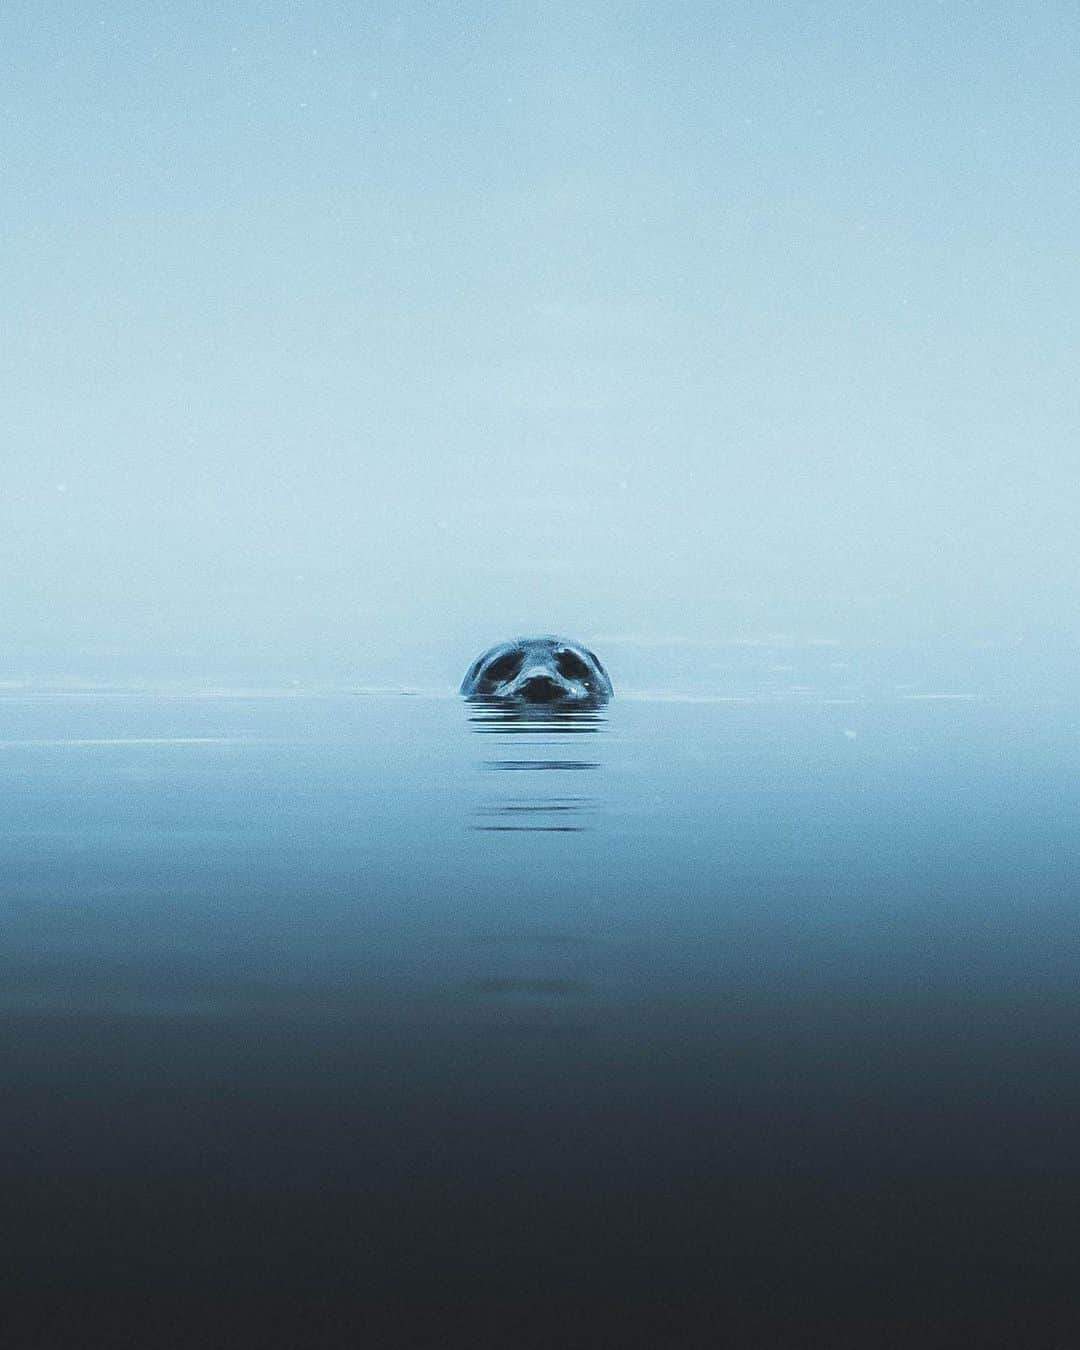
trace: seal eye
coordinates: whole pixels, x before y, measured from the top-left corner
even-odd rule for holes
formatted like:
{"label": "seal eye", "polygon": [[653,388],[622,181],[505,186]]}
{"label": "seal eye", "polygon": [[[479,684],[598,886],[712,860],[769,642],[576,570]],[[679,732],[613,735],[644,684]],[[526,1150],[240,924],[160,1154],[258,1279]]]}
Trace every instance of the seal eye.
{"label": "seal eye", "polygon": [[484,678],[499,683],[513,679],[521,669],[524,658],[523,652],[511,651],[497,658],[487,669],[484,673]]}
{"label": "seal eye", "polygon": [[585,681],[589,678],[591,673],[587,664],[575,652],[568,650],[562,650],[556,654],[556,665],[559,672],[566,679],[577,681]]}

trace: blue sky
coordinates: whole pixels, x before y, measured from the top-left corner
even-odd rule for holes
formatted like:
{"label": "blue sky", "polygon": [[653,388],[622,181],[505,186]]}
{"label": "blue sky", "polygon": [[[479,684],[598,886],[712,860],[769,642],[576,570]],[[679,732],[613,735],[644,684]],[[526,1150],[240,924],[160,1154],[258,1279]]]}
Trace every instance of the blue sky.
{"label": "blue sky", "polygon": [[1080,18],[1067,3],[485,4],[15,3],[0,15],[4,117],[0,270],[5,316],[0,544],[3,664],[7,673],[325,675],[460,666],[480,647],[518,630],[713,642],[777,632],[847,643],[1077,639]]}

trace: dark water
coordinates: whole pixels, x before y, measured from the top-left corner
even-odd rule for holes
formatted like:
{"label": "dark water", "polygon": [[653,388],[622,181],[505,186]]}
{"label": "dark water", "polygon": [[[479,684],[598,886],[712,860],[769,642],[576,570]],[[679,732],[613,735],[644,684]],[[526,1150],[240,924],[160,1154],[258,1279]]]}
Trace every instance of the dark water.
{"label": "dark water", "polygon": [[1072,1346],[1080,1343],[1080,931],[1076,825],[1080,791],[1078,716],[1062,703],[940,698],[831,702],[795,698],[698,702],[616,700],[601,718],[525,725],[467,709],[459,700],[397,697],[181,698],[5,698],[0,706],[3,1057],[4,1347],[108,1345],[471,1346]]}

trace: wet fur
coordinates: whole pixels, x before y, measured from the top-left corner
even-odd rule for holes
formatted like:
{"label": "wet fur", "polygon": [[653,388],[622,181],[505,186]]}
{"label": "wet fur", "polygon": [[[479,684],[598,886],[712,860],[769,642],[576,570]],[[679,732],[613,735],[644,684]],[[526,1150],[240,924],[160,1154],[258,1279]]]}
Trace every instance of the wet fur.
{"label": "wet fur", "polygon": [[584,704],[606,702],[613,694],[610,678],[597,657],[579,642],[555,636],[516,639],[499,644],[482,653],[471,665],[462,682],[460,691],[466,698],[524,703]]}

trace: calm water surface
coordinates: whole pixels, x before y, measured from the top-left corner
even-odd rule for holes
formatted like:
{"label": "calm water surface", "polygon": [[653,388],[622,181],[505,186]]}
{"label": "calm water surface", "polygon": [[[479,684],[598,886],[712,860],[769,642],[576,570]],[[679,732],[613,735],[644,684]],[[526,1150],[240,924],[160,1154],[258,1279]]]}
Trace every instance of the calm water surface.
{"label": "calm water surface", "polygon": [[1080,933],[1076,830],[1080,761],[1077,710],[1059,702],[933,698],[830,702],[796,697],[687,702],[621,698],[594,717],[520,723],[447,697],[9,697],[0,702],[3,1103],[1,1160],[10,1251],[1,1275],[9,1347],[85,1344],[93,1323],[123,1346],[233,1344],[245,1332],[270,1345],[1077,1345],[1080,1220]]}

